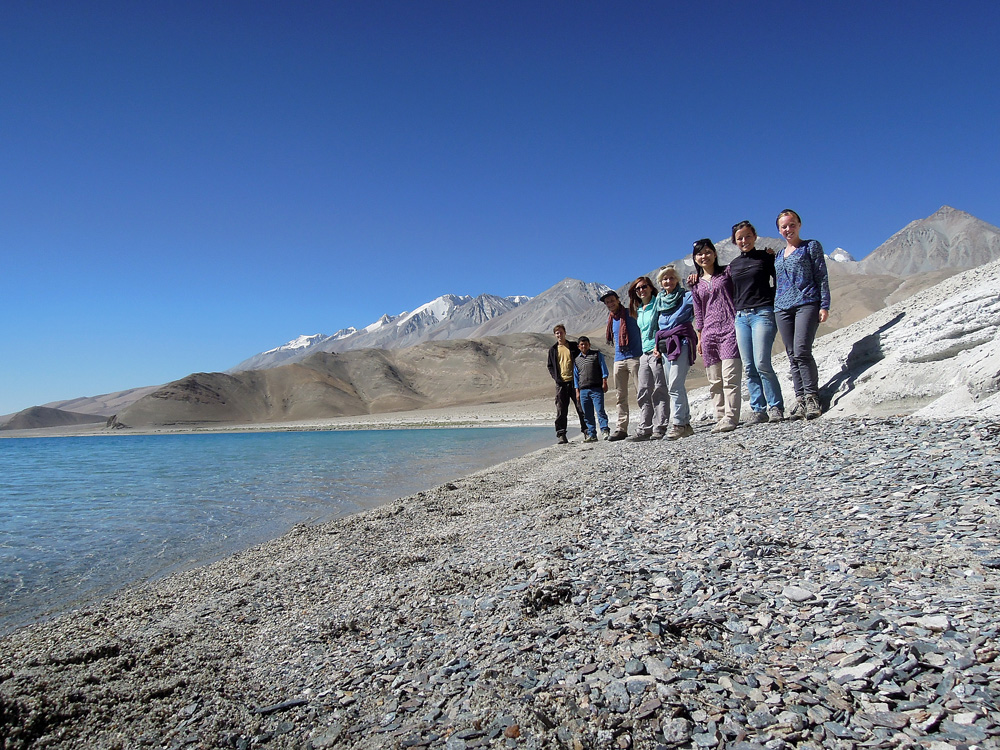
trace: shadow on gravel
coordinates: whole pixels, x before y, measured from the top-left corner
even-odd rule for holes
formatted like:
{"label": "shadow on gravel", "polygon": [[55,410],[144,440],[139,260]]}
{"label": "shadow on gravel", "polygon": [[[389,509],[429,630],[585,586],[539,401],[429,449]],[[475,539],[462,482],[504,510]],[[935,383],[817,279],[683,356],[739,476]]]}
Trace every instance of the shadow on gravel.
{"label": "shadow on gravel", "polygon": [[901,312],[874,332],[857,341],[852,348],[841,371],[831,378],[819,390],[819,395],[824,411],[837,404],[839,400],[852,391],[859,376],[885,357],[881,347],[881,335],[905,318],[905,313]]}

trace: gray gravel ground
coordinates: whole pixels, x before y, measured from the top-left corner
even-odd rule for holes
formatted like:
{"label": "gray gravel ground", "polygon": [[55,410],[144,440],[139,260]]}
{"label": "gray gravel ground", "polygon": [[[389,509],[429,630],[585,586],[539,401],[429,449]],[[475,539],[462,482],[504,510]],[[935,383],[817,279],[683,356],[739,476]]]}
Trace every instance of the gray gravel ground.
{"label": "gray gravel ground", "polygon": [[295,529],[284,537],[211,565],[122,593],[86,610],[16,632],[0,640],[0,748],[543,748],[816,748],[919,747],[934,750],[1000,747],[1000,591],[1000,456],[1000,423],[821,418],[816,422],[761,425],[718,436],[703,428],[685,441],[555,446],[382,508],[329,524]]}

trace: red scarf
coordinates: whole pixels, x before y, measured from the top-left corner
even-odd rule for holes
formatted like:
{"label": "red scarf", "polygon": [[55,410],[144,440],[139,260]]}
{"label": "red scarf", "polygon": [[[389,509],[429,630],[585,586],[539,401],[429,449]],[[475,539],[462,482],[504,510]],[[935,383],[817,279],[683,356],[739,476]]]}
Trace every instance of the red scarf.
{"label": "red scarf", "polygon": [[620,303],[615,313],[609,313],[606,330],[606,342],[610,345],[613,341],[613,320],[620,320],[617,348],[623,352],[627,352],[629,348],[629,340],[627,322],[629,315],[628,309]]}

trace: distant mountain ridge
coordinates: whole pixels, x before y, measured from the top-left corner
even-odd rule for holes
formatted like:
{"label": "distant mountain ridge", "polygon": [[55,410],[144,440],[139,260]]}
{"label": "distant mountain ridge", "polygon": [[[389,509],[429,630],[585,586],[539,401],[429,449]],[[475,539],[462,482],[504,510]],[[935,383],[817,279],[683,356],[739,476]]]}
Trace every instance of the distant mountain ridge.
{"label": "distant mountain ridge", "polygon": [[[332,335],[316,334],[301,337],[245,360],[232,370],[266,368],[303,360],[327,347],[331,349],[367,346],[388,349],[410,346],[412,341],[443,341],[459,335],[471,339],[529,331],[549,335],[554,324],[562,321],[572,334],[596,332],[605,325],[606,311],[597,298],[609,288],[602,284],[567,278],[535,297],[466,297],[448,294],[409,313],[386,315],[364,329],[345,328]],[[834,295],[830,320],[819,328],[821,335],[849,325],[881,309],[905,299],[969,267],[976,267],[1000,258],[1000,228],[946,205],[930,216],[910,223],[860,261],[855,261],[839,247],[828,253],[831,287]],[[46,403],[44,407],[108,418],[164,386],[146,386],[113,393]],[[41,427],[63,423],[66,415],[35,411],[20,419]],[[728,262],[738,251],[728,237],[716,243],[722,262]],[[779,249],[785,245],[782,239],[761,237],[758,246]],[[504,311],[491,307],[487,298],[506,301],[512,306]],[[689,254],[674,262],[684,271],[692,268]],[[458,313],[471,300],[484,302]],[[9,424],[14,414],[0,419]],[[628,283],[618,289],[623,296]],[[365,408],[382,408],[368,403]],[[295,401],[295,392],[286,396]],[[425,402],[432,406],[433,396]]]}
{"label": "distant mountain ridge", "polygon": [[534,298],[525,295],[504,297],[488,294],[476,296],[444,295],[413,310],[396,315],[385,314],[378,320],[362,329],[347,328],[329,336],[318,334],[298,337],[283,345],[250,357],[226,372],[232,373],[269,368],[303,361],[317,352],[337,353],[365,349],[398,349],[438,340],[475,339],[512,333],[547,333],[559,321],[572,330],[587,330],[604,317],[603,308],[595,304],[608,286],[567,279]]}
{"label": "distant mountain ridge", "polygon": [[485,293],[476,297],[448,294],[437,298],[413,310],[394,315],[387,314],[362,329],[347,328],[330,335],[319,334],[300,336],[285,344],[246,359],[227,371],[233,373],[248,370],[263,369],[301,361],[317,352],[341,352],[368,348],[389,349],[403,348],[427,341],[470,337],[482,324],[513,309],[530,300],[527,296],[501,297]]}
{"label": "distant mountain ridge", "polygon": [[41,406],[35,406],[18,412],[0,426],[0,430],[18,430],[100,423],[107,422],[105,417],[63,410]]}
{"label": "distant mountain ridge", "polygon": [[552,336],[526,333],[472,340],[462,339],[425,342],[404,350],[371,348],[337,353],[315,352],[301,362],[235,373],[196,373],[163,386],[119,412],[113,419],[113,427],[269,422],[311,419],[334,415],[354,415],[446,406],[540,398],[548,393],[551,383],[544,368],[545,353],[551,345]]}
{"label": "distant mountain ridge", "polygon": [[965,212],[948,206],[943,206],[929,217],[912,222],[893,235],[857,265],[863,273],[889,274],[899,276],[906,276],[946,269],[957,271],[985,265],[1000,257],[1000,229]]}
{"label": "distant mountain ridge", "polygon": [[[434,340],[482,337],[524,332],[546,333],[560,321],[572,332],[594,331],[604,323],[606,314],[601,306],[592,304],[611,288],[599,283],[565,279],[536,297],[501,297],[485,294],[474,297],[449,294],[436,298],[413,311],[384,316],[362,329],[348,328],[331,335],[300,336],[287,343],[244,360],[226,372],[261,369],[299,362],[318,351],[339,352],[368,348],[396,349]],[[1000,229],[963,212],[945,205],[930,216],[910,223],[873,251],[864,261],[857,261],[840,246],[826,253],[828,260],[844,273],[902,277],[937,272],[929,282],[936,283],[947,275],[1000,258]],[[728,264],[740,251],[729,237],[715,243],[721,264]],[[782,239],[761,236],[756,246],[777,251],[786,245]],[[671,261],[685,275],[695,269],[690,254]],[[630,280],[616,290],[624,301]],[[654,279],[661,265],[646,273]],[[884,303],[890,302],[888,290]]]}

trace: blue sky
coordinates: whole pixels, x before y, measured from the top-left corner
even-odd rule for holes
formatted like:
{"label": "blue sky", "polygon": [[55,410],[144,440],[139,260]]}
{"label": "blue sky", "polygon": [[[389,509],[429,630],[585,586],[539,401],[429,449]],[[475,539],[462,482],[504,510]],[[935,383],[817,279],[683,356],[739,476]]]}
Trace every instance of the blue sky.
{"label": "blue sky", "polygon": [[328,333],[413,308],[442,294],[536,294],[568,276],[615,286],[681,253],[698,237],[724,238],[733,222],[747,218],[772,237],[776,212],[791,206],[804,218],[803,234],[862,257],[899,229],[947,204],[1000,224],[1000,79],[988,30],[1000,29],[1000,4],[993,2],[776,3],[582,2],[294,2],[66,2],[7,0],[0,5],[0,280],[0,415],[51,401],[167,382],[192,372],[220,370],[301,334]]}

